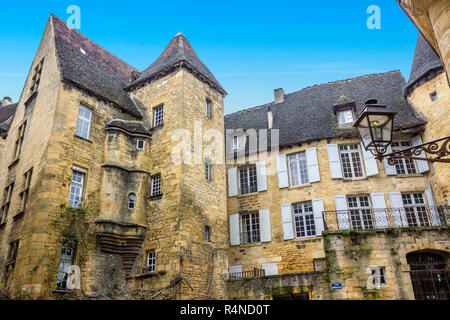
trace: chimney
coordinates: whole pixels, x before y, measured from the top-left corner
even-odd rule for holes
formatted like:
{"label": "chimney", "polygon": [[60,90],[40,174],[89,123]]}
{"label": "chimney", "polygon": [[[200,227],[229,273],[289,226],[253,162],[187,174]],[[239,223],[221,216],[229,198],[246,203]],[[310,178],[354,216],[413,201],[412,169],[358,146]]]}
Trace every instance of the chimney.
{"label": "chimney", "polygon": [[284,102],[284,98],[285,94],[283,89],[281,88],[279,89],[275,89],[274,92],[275,99],[275,103],[279,103]]}
{"label": "chimney", "polygon": [[2,106],[6,106],[12,104],[12,100],[10,96],[5,96],[3,99],[1,104],[0,105]]}

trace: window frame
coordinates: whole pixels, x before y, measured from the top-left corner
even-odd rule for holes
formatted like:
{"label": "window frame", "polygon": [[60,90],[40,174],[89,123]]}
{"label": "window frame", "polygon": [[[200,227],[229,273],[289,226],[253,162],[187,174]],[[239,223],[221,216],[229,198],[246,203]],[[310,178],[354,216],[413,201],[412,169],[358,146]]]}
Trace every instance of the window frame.
{"label": "window frame", "polygon": [[22,212],[25,212],[27,203],[28,202],[29,192],[31,185],[31,181],[33,172],[33,168],[31,168],[24,174],[24,178],[23,189],[21,193],[20,192],[21,204]]}
{"label": "window frame", "polygon": [[[431,226],[428,206],[426,202],[424,194],[420,192],[404,192],[406,193],[401,193],[403,206],[404,208],[407,221],[409,227],[414,227],[418,226],[420,227],[427,226]],[[421,198],[422,203],[418,201],[418,198]],[[408,203],[407,199],[408,197],[411,203]],[[426,216],[426,221],[422,218]]]}
{"label": "window frame", "polygon": [[[371,197],[368,195],[354,195],[346,197],[347,204],[350,223],[351,229],[356,230],[371,230],[375,229],[374,219],[372,215],[373,210],[373,206],[371,202]],[[370,219],[366,218],[369,217]],[[356,206],[353,205],[356,204]]]}
{"label": "window frame", "polygon": [[[162,195],[162,182],[161,175],[159,174],[152,177],[151,178],[151,197],[157,197]],[[157,190],[154,189],[156,188],[155,185],[156,181],[159,181],[158,185]],[[155,191],[159,191],[156,194]]]}
{"label": "window frame", "polygon": [[[256,164],[252,164],[254,165],[250,165],[239,167],[238,170],[238,181],[239,195],[243,195],[250,194],[258,192],[258,176],[257,171]],[[248,190],[248,192],[243,193],[243,187],[242,180],[243,178],[241,174],[242,171],[246,171],[246,188],[244,188],[244,190]],[[252,177],[254,177],[254,181],[252,185]]]}
{"label": "window frame", "polygon": [[[76,136],[86,140],[89,140],[91,131],[92,120],[93,116],[93,109],[83,104],[80,104],[77,121],[76,134]],[[87,129],[86,136],[87,137],[83,136],[83,127],[82,127],[86,122],[87,124]],[[89,118],[87,118],[81,115],[81,111],[88,112],[89,112]]]}
{"label": "window frame", "polygon": [[[57,272],[56,286],[58,290],[68,290],[67,286],[67,282],[69,274],[68,272],[70,268],[74,263],[75,256],[76,252],[75,240],[71,239],[63,239],[60,253],[58,267]],[[67,254],[69,250],[70,254]]]}
{"label": "window frame", "polygon": [[[416,161],[414,159],[398,158],[400,159],[395,159],[396,165],[395,163],[395,167],[397,175],[411,175],[418,174],[417,168],[418,169]],[[393,141],[391,145],[392,152],[399,151],[403,149],[411,148],[413,146],[412,145],[411,141],[407,141],[403,140],[404,141]],[[410,169],[408,169],[408,168],[408,163],[410,167]],[[399,170],[398,166],[402,168]],[[404,144],[409,144],[407,145]]]}
{"label": "window frame", "polygon": [[210,120],[212,117],[212,102],[211,100],[207,98],[206,101],[205,110],[206,108],[205,113],[206,111],[206,115]]}
{"label": "window frame", "polygon": [[434,91],[429,94],[430,96],[430,98],[433,103],[439,100],[439,97],[437,91]]}
{"label": "window frame", "polygon": [[156,252],[153,248],[153,250],[148,250],[146,256],[146,270],[147,272],[152,273],[156,272]]}
{"label": "window frame", "polygon": [[1,210],[0,223],[1,224],[5,222],[9,212],[15,183],[13,180],[12,182],[8,184],[8,186],[4,189],[3,194],[3,198]]}
{"label": "window frame", "polygon": [[206,181],[211,182],[212,180],[212,165],[210,160],[206,159],[205,162],[205,177]]}
{"label": "window frame", "polygon": [[[241,244],[245,245],[248,244],[254,244],[261,243],[261,227],[260,212],[252,212],[248,213],[240,214],[240,224],[241,240]],[[244,230],[244,227],[247,227],[247,230]],[[248,217],[248,220],[243,218]],[[244,237],[245,234],[248,237]]]}
{"label": "window frame", "polygon": [[35,67],[33,73],[32,82],[30,88],[30,96],[37,92],[39,87],[41,78],[44,61],[44,57]]}
{"label": "window frame", "polygon": [[378,283],[380,287],[387,287],[387,283],[386,270],[384,266],[383,267],[375,266],[371,266],[370,269],[373,281],[374,281],[373,285],[376,286]]}
{"label": "window frame", "polygon": [[155,128],[160,127],[164,125],[164,105],[160,105],[158,106],[153,108],[153,127]]}
{"label": "window frame", "polygon": [[[141,151],[145,150],[146,146],[146,141],[143,139],[137,139],[136,142],[136,149],[140,151]],[[140,143],[142,143],[142,147],[139,146]]]}
{"label": "window frame", "polygon": [[[308,167],[307,156],[306,151],[296,153],[287,155],[287,163],[289,175],[289,180],[290,186],[299,186],[304,185],[309,183],[309,178]],[[296,176],[292,173],[293,169],[291,164],[295,163],[296,167]],[[294,183],[294,178],[297,179],[298,183]],[[305,180],[303,179],[304,175],[301,173],[306,174]],[[292,159],[295,155],[297,159]]]}
{"label": "window frame", "polygon": [[[73,207],[74,208],[79,208],[82,202],[83,198],[86,180],[87,171],[83,169],[77,167],[73,167],[72,171],[70,187],[69,192],[69,206]],[[72,191],[72,187],[76,188],[80,191],[79,194],[79,200],[76,204],[75,202],[75,198],[71,200],[72,194],[76,195]],[[75,173],[76,173],[80,174],[82,178],[80,182],[74,181],[74,179]]]}
{"label": "window frame", "polygon": [[[347,127],[353,125],[353,124],[355,120],[355,114],[353,109],[351,108],[345,108],[347,109],[342,109],[337,112],[337,115],[339,127]],[[342,121],[341,114],[345,114],[343,118],[347,120],[347,116],[350,112],[352,120],[353,121],[343,123]]]}
{"label": "window frame", "polygon": [[[317,236],[313,206],[311,201],[307,201],[305,202],[301,202],[292,204],[292,211],[294,227],[295,231],[295,235],[297,239],[300,239]],[[312,230],[308,230],[308,227],[312,227]],[[298,212],[298,209],[301,209],[301,212]],[[311,210],[306,212],[306,209]],[[310,231],[313,230],[313,232]],[[301,234],[304,233],[304,235]]]}
{"label": "window frame", "polygon": [[[136,209],[137,197],[135,193],[130,193],[128,196],[128,202],[127,204],[128,210],[134,210]],[[132,206],[129,205],[132,203]]]}
{"label": "window frame", "polygon": [[246,136],[243,134],[239,135],[237,135],[233,136],[233,151],[236,151],[245,149],[246,145]]}
{"label": "window frame", "polygon": [[211,241],[211,227],[209,226],[205,226],[204,233],[204,240],[208,243],[212,242]]}
{"label": "window frame", "polygon": [[[339,154],[340,160],[343,179],[358,179],[365,178],[365,171],[362,153],[361,149],[360,144],[355,143],[353,144],[348,144],[338,145]],[[356,173],[353,155],[357,153],[359,164],[360,176],[356,176]],[[350,168],[351,177],[346,176],[346,168]],[[348,159],[345,160],[343,155],[347,155]],[[357,149],[351,149],[356,145]],[[347,150],[341,150],[346,146]],[[345,163],[350,164],[346,166]]]}
{"label": "window frame", "polygon": [[18,133],[15,144],[14,156],[14,160],[15,160],[19,159],[22,151],[24,138],[27,125],[27,120],[26,120],[19,126],[18,131]]}

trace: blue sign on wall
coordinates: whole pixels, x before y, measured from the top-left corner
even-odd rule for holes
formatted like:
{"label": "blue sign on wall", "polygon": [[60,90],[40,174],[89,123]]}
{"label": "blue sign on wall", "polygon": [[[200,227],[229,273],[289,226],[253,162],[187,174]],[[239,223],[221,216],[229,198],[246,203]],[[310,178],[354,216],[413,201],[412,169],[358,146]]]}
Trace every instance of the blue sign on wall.
{"label": "blue sign on wall", "polygon": [[342,289],[343,285],[342,287],[342,283],[333,283],[332,282],[331,287],[333,290],[337,290]]}

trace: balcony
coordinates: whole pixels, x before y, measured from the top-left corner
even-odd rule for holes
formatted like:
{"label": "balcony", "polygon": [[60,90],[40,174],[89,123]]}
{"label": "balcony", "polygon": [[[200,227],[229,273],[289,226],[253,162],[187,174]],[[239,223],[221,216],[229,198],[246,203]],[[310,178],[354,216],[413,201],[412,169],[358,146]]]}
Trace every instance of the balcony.
{"label": "balcony", "polygon": [[431,207],[420,205],[401,208],[365,209],[355,209],[336,211],[324,211],[323,214],[325,231],[358,230],[369,230],[393,228],[425,227],[438,226],[448,226],[450,223],[450,206]]}
{"label": "balcony", "polygon": [[259,269],[255,268],[254,270],[250,271],[241,272],[235,273],[231,273],[229,274],[229,278],[230,280],[245,279],[249,279],[260,278],[265,277],[265,270],[263,269]]}

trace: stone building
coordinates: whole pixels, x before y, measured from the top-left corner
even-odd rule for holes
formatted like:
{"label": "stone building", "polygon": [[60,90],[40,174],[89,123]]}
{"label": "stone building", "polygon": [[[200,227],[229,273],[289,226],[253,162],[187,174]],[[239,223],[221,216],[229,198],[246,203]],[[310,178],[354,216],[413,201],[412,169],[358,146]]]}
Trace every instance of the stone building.
{"label": "stone building", "polygon": [[12,103],[11,97],[5,96],[0,102],[0,160],[3,152],[3,148],[5,144],[9,129],[15,114],[17,107],[17,103]]}
{"label": "stone building", "polygon": [[[442,66],[437,65],[420,38],[410,81],[406,83],[399,70],[313,86],[286,95],[282,89],[276,89],[274,102],[225,116],[223,110],[225,91],[182,34],[176,35],[155,62],[141,72],[113,55],[51,14],[28,76],[7,136],[0,164],[1,215],[0,226],[0,288],[19,298],[62,299],[72,298],[181,299],[381,299],[448,298],[448,270],[450,246],[445,190],[437,176],[437,167],[423,161],[399,160],[395,166],[378,162],[362,148],[352,124],[368,99],[375,99],[396,113],[393,150],[421,144],[428,136],[435,115],[429,112],[430,88],[438,88],[439,104],[448,101],[448,88],[442,84]],[[446,286],[431,292],[421,289],[421,285],[435,283],[438,276]]]}

